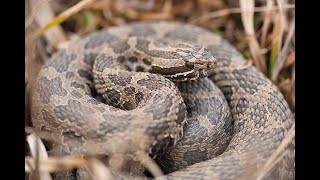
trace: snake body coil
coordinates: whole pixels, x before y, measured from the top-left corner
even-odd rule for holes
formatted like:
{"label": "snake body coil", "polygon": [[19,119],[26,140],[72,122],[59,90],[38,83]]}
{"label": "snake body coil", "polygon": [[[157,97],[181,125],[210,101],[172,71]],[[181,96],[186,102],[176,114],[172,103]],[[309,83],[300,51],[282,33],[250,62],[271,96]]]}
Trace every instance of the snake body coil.
{"label": "snake body coil", "polygon": [[[275,151],[293,124],[293,115],[282,95],[272,83],[252,66],[246,65],[243,56],[219,36],[201,28],[180,23],[160,22],[141,22],[110,28],[71,42],[69,46],[55,54],[43,67],[39,74],[32,101],[32,118],[34,126],[42,131],[50,132],[55,137],[59,137],[54,146],[62,154],[106,154],[110,155],[125,154],[138,155],[151,153],[167,175],[157,178],[161,179],[177,179],[181,178],[202,179],[233,179],[249,177],[254,179],[258,176],[254,172],[265,163]],[[284,162],[284,171],[273,173],[270,177],[293,179],[292,163]]]}

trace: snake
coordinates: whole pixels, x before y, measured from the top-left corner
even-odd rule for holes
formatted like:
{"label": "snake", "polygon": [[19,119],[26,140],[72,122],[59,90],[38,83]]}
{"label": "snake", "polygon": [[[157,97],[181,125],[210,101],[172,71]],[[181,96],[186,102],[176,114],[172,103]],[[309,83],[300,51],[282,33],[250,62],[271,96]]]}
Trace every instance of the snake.
{"label": "snake", "polygon": [[[144,21],[124,24],[107,28],[73,40],[65,47],[61,49],[45,62],[38,75],[32,97],[31,112],[33,126],[40,131],[50,133],[55,140],[51,148],[58,150],[60,156],[69,155],[86,155],[99,154],[108,155],[110,162],[118,164],[117,168],[123,171],[135,168],[124,168],[127,161],[118,159],[123,156],[134,158],[143,155],[150,155],[166,175],[153,178],[163,179],[256,179],[258,170],[266,163],[286,136],[294,123],[293,114],[280,91],[266,76],[246,61],[244,57],[231,45],[219,35],[201,27],[180,22],[158,21]],[[284,179],[294,179],[294,164],[292,160],[281,163],[269,177]],[[144,174],[143,178],[151,178]]]}

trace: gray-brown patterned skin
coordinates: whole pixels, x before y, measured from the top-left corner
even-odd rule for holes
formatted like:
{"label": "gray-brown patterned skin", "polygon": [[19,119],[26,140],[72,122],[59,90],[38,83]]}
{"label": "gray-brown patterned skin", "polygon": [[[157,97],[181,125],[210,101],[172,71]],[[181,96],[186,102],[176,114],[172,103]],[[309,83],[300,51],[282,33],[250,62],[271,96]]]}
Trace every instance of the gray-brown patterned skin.
{"label": "gray-brown patterned skin", "polygon": [[[106,154],[111,157],[116,153],[129,154],[154,153],[159,163],[169,162],[161,165],[168,174],[155,179],[256,179],[258,171],[275,151],[295,121],[292,114],[282,95],[270,81],[253,67],[246,64],[242,56],[231,46],[219,36],[202,28],[181,23],[160,21],[134,23],[110,28],[71,42],[69,46],[55,54],[44,66],[40,72],[32,101],[32,119],[35,127],[52,133],[61,142],[53,145],[62,149],[61,154]],[[294,141],[287,155],[267,177],[286,179],[294,179]],[[164,73],[163,77],[147,72]],[[117,108],[103,103],[104,101],[120,108]],[[117,178],[133,178],[126,175]],[[175,82],[178,87],[169,80],[186,82]],[[143,72],[128,72],[134,70]],[[101,100],[102,95],[106,100]],[[99,97],[96,101],[93,97]]]}
{"label": "gray-brown patterned skin", "polygon": [[184,168],[193,164],[213,158],[223,153],[230,141],[233,133],[233,121],[231,116],[229,107],[222,93],[209,78],[203,78],[196,81],[189,81],[177,83],[177,84],[187,107],[188,116],[187,117],[187,122],[184,128],[183,137],[179,140],[175,146],[169,148],[169,150],[164,153],[157,156],[156,160],[166,174]]}

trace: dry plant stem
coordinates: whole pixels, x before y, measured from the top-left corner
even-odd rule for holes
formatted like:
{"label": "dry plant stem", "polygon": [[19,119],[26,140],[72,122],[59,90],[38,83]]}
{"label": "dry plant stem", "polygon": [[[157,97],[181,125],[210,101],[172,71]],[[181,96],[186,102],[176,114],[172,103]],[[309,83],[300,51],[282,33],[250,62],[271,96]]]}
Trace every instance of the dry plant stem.
{"label": "dry plant stem", "polygon": [[286,17],[283,6],[285,4],[284,0],[277,0],[277,3],[279,7],[279,13],[280,19],[279,17],[280,28],[278,36],[278,43],[277,47],[278,45],[278,50],[280,51],[282,43],[283,36],[286,26]]}
{"label": "dry plant stem", "polygon": [[[83,158],[79,157],[66,156],[68,157],[58,158],[53,158],[53,157],[46,159],[39,159],[39,171],[51,172],[55,172],[63,170],[69,170],[85,165],[87,162],[87,160]],[[25,157],[25,170],[26,172],[30,172],[35,169],[36,163],[36,159],[32,157]]]}
{"label": "dry plant stem", "polygon": [[[30,151],[32,156],[35,157],[35,162],[33,168],[34,166],[31,176],[37,176],[42,180],[50,180],[52,179],[49,173],[49,172],[44,171],[40,171],[40,168],[39,159],[47,159],[48,157],[45,147],[40,138],[34,133],[32,134],[27,136],[27,143],[28,141]],[[28,169],[32,169],[30,168],[26,168],[26,170]],[[30,163],[29,164],[30,166]]]}
{"label": "dry plant stem", "polygon": [[285,155],[287,146],[294,140],[295,134],[295,123],[294,123],[288,132],[286,136],[276,150],[264,165],[260,171],[258,171],[259,173],[257,180],[260,180],[267,175],[270,171]]}
{"label": "dry plant stem", "polygon": [[292,46],[291,43],[292,38],[294,34],[295,28],[295,18],[293,18],[293,19],[290,26],[289,32],[286,39],[283,47],[279,55],[276,60],[276,63],[272,71],[272,75],[271,77],[272,81],[276,81],[277,78],[281,69],[283,68],[283,64],[284,65],[287,58],[286,58]]}
{"label": "dry plant stem", "polygon": [[110,171],[102,162],[95,158],[90,158],[92,159],[88,159],[88,162],[86,166],[85,166],[86,168],[89,172],[93,179],[98,180],[109,180],[113,179],[113,177]]}
{"label": "dry plant stem", "polygon": [[42,1],[34,3],[33,3],[30,1],[26,1],[26,3],[30,3],[30,6],[33,6],[31,11],[27,17],[26,16],[25,23],[25,28],[29,27],[33,22],[36,17],[37,14],[38,16],[38,13],[43,6],[43,4],[47,4],[52,0],[45,0],[47,1]]}
{"label": "dry plant stem", "polygon": [[[44,32],[44,36],[49,44],[51,46],[52,46],[57,49],[59,44],[62,42],[66,41],[66,38],[64,33],[62,29],[59,25],[57,25],[48,30]],[[53,19],[55,15],[52,9],[49,4],[46,0],[40,0],[43,2],[41,7],[37,13],[37,17],[36,15],[35,20],[36,24],[41,27],[44,26]],[[31,2],[31,8],[34,9],[33,4],[38,4],[36,3],[40,1],[38,0],[30,0]]]}
{"label": "dry plant stem", "polygon": [[149,157],[150,156],[144,155],[140,155],[138,158],[140,159],[142,164],[149,170],[154,177],[162,176],[163,174],[161,170],[154,160]]}
{"label": "dry plant stem", "polygon": [[58,138],[52,136],[52,134],[47,132],[37,130],[32,127],[25,127],[25,133],[29,134],[36,133],[40,138],[41,136],[42,141],[43,140],[51,141],[57,143],[60,141],[57,140]]}
{"label": "dry plant stem", "polygon": [[97,0],[83,0],[72,7],[63,12],[47,24],[34,32],[32,38],[36,38],[42,34],[45,31],[50,28],[54,27],[54,25],[58,24],[64,21],[70,17],[71,16],[75,14],[89,5],[96,1]]}
{"label": "dry plant stem", "polygon": [[[26,17],[26,21],[25,32],[25,72],[26,96],[27,102],[26,100],[27,106],[26,111],[28,111],[30,104],[29,99],[32,92],[31,90],[32,90],[35,78],[41,67],[43,63],[46,58],[46,56],[44,48],[40,42],[39,39],[34,39],[30,38],[31,36],[31,32],[36,28],[39,26],[38,17],[43,11],[41,8],[44,7],[47,1],[42,0],[40,1],[29,0],[27,1],[26,2],[25,13]],[[53,39],[53,37],[50,38]]]}
{"label": "dry plant stem", "polygon": [[256,66],[261,72],[266,73],[266,65],[265,60],[261,53],[261,49],[257,40],[255,36],[254,23],[253,25],[254,5],[254,0],[240,0],[240,6],[242,11],[241,15],[242,23],[244,27],[249,43],[249,48],[255,64]]}
{"label": "dry plant stem", "polygon": [[[242,12],[241,8],[227,8],[229,9],[225,9],[212,12],[206,14],[200,17],[190,21],[190,23],[195,24],[200,23],[206,20],[217,18],[219,17]],[[274,11],[279,10],[279,7],[277,6],[275,6],[269,9],[268,5],[263,7],[255,7],[254,12],[259,12]],[[295,5],[291,4],[288,4],[283,6],[284,9],[295,9]]]}
{"label": "dry plant stem", "polygon": [[75,14],[86,7],[87,6],[96,1],[97,0],[82,0],[82,1],[78,3],[72,7],[63,12],[59,15],[57,16],[59,17],[63,17],[67,18]]}
{"label": "dry plant stem", "polygon": [[260,40],[261,42],[262,48],[265,48],[266,46],[266,40],[268,33],[268,29],[271,23],[271,13],[273,6],[273,0],[266,0],[266,8],[267,8],[264,14],[264,18],[263,22],[261,38]]}

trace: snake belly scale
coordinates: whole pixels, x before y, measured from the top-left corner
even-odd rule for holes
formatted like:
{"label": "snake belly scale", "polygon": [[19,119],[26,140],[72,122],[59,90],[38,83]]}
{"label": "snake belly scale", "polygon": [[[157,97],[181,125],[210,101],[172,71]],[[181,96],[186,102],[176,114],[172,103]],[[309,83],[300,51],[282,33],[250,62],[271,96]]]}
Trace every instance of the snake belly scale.
{"label": "snake belly scale", "polygon": [[[247,65],[239,52],[219,36],[199,27],[176,22],[152,21],[154,22],[138,22],[107,29],[70,42],[69,46],[57,52],[44,65],[37,78],[37,84],[32,97],[32,120],[35,128],[51,133],[56,140],[53,146],[62,155],[106,154],[112,156],[118,154],[129,154],[133,156],[151,153],[166,175],[156,178],[163,179],[236,179],[247,174],[248,167],[254,169],[263,165],[277,148],[288,132],[294,122],[293,115],[279,90],[261,73],[252,66]],[[283,173],[278,174],[279,178],[292,179],[294,172],[286,167]],[[257,177],[253,173],[252,180]]]}

